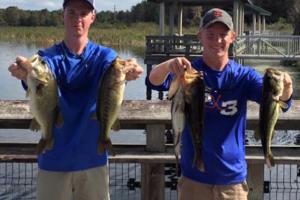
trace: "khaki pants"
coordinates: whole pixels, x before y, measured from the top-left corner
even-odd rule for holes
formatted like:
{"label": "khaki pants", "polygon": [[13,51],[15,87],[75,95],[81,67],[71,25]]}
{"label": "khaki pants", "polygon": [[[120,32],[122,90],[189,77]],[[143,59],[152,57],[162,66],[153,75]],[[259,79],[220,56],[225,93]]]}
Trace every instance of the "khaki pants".
{"label": "khaki pants", "polygon": [[109,193],[109,175],[107,166],[103,166],[85,170],[73,172],[57,172],[47,171],[39,169],[38,173],[37,182],[37,200],[110,200]]}
{"label": "khaki pants", "polygon": [[181,200],[247,200],[248,191],[248,187],[246,182],[240,184],[226,185],[212,185],[199,183],[185,177],[181,177],[178,182],[178,199]]}

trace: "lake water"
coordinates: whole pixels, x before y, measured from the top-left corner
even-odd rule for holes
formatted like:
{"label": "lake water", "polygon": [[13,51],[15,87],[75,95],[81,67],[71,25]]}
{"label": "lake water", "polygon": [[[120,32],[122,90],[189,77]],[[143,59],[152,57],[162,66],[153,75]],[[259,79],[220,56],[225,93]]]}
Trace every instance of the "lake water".
{"label": "lake water", "polygon": [[[32,56],[37,50],[41,48],[34,45],[28,45],[24,44],[0,42],[0,99],[10,100],[13,99],[25,99],[25,93],[19,81],[12,77],[10,75],[7,69],[10,64],[14,61],[17,55],[28,57]],[[136,100],[144,100],[146,97],[146,88],[144,82],[146,74],[146,66],[143,62],[143,54],[141,51],[130,49],[124,49],[122,50],[118,50],[119,54],[122,58],[126,58],[135,57],[144,69],[144,73],[141,78],[135,81],[132,81],[127,84],[125,92],[125,99]],[[41,135],[28,130],[0,130],[0,142],[20,142],[25,143],[30,142],[37,142]],[[250,60],[245,63],[253,66],[262,73],[266,67],[279,67],[279,68],[289,72],[293,79],[295,88],[294,97],[298,99],[300,95],[299,88],[300,72],[297,72],[295,68],[285,67],[280,66],[280,62],[256,60]],[[140,130],[121,131],[118,132],[111,135],[113,143],[128,143],[145,144],[146,141],[144,132]],[[280,132],[275,135],[275,143],[286,144],[294,144],[295,136],[299,133],[294,131],[289,131],[287,132]],[[17,193],[14,195],[20,195],[9,198],[10,199],[21,199],[28,199],[23,195],[34,196],[35,187],[33,187],[28,190],[28,189],[22,193]],[[280,166],[275,170],[282,172],[286,171],[287,174],[294,174],[292,180],[297,179],[296,173],[298,168],[294,164],[288,172]],[[273,176],[276,184],[278,183],[277,175],[267,175],[264,180],[271,182]],[[247,135],[247,140],[251,143],[255,143],[251,131],[249,131]],[[5,197],[11,196],[13,192],[1,194],[1,188],[0,190],[0,199],[9,199]],[[10,172],[6,169],[15,169],[15,167],[7,167],[4,163],[5,166],[1,168],[4,169],[3,174],[10,174]],[[126,167],[127,174],[134,172],[137,169],[128,169],[131,167]],[[114,185],[114,180],[120,180],[111,175],[111,180]],[[154,92],[153,97],[154,99],[158,99],[157,92]],[[25,169],[20,169],[19,174],[24,173]],[[273,197],[269,197],[265,195],[265,199],[273,199]],[[12,171],[11,173],[11,178],[16,173]],[[270,173],[267,168],[264,172]],[[30,175],[34,179],[35,175]],[[139,199],[137,198],[127,198],[130,199]],[[121,199],[120,197],[112,199]],[[171,200],[176,198],[167,198]],[[30,171],[35,171],[35,164],[34,169]],[[288,199],[298,199],[296,198],[290,198]],[[116,195],[118,192],[114,192]]]}

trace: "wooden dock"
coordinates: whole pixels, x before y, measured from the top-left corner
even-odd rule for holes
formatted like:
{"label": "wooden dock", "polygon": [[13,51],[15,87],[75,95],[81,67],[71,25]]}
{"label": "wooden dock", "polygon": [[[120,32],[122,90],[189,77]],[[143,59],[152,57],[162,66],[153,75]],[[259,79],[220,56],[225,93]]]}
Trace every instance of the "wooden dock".
{"label": "wooden dock", "polygon": [[[142,176],[141,183],[141,199],[145,200],[152,199],[164,200],[164,163],[175,163],[175,158],[172,145],[166,145],[164,141],[164,134],[166,129],[171,127],[170,102],[165,100],[162,101],[158,100],[136,100],[134,101],[128,100],[123,102],[122,108],[119,117],[121,124],[121,129],[137,129],[146,130],[146,145],[122,145],[114,144],[117,154],[116,156],[110,156],[110,160],[114,162],[137,162],[142,164],[141,172]],[[27,129],[32,118],[26,101],[4,100],[0,100],[0,129]],[[263,193],[264,169],[264,158],[260,146],[247,146],[246,149],[247,154],[246,158],[248,163],[248,183],[250,188],[249,199],[262,199]],[[0,162],[36,162],[36,156],[34,153],[35,144],[8,144],[0,143]],[[280,115],[276,128],[278,130],[300,130],[300,100],[295,100],[289,112]],[[274,146],[273,149],[276,164],[284,163],[293,164],[300,164],[300,148],[297,144],[292,146]],[[247,129],[253,129],[257,126],[258,120],[258,105],[254,103],[249,103],[248,107],[247,122]]]}

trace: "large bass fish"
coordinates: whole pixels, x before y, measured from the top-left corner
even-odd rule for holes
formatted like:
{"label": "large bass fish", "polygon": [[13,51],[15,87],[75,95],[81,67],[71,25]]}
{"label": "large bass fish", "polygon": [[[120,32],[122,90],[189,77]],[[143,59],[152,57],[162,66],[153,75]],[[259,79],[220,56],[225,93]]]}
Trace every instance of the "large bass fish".
{"label": "large bass fish", "polygon": [[175,77],[172,82],[169,90],[168,97],[172,102],[171,111],[172,125],[173,131],[175,134],[175,141],[174,139],[176,161],[178,161],[178,157],[180,150],[181,141],[180,140],[182,132],[186,122],[190,130],[191,135],[194,148],[194,156],[193,165],[201,171],[205,171],[205,169],[202,157],[202,141],[204,122],[204,115],[205,93],[205,85],[202,72],[198,72],[192,73],[185,72],[181,77]]}
{"label": "large bass fish", "polygon": [[123,99],[125,87],[125,79],[126,75],[124,71],[125,65],[125,61],[117,58],[107,70],[101,82],[98,92],[96,111],[96,117],[99,122],[100,126],[100,135],[98,141],[98,153],[102,153],[106,150],[108,150],[114,154],[115,154],[112,149],[112,145],[110,137],[110,129],[119,130],[117,118],[120,110]]}
{"label": "large bass fish", "polygon": [[205,168],[202,156],[202,145],[204,130],[205,96],[205,84],[203,74],[203,72],[198,72],[192,74],[186,73],[184,78],[185,84],[184,88],[185,94],[185,114],[190,131],[192,135],[192,139],[194,148],[194,159],[193,163],[196,168],[201,171],[205,171]]}
{"label": "large bass fish", "polygon": [[258,127],[255,131],[255,136],[256,140],[261,139],[265,159],[268,167],[274,166],[275,164],[272,152],[271,151],[271,144],[274,133],[275,126],[278,118],[280,109],[288,106],[278,98],[282,95],[283,89],[283,81],[284,73],[272,68],[267,68],[263,80],[263,87],[262,96],[260,104],[259,117],[259,123]]}
{"label": "large bass fish", "polygon": [[28,87],[26,95],[29,99],[30,110],[33,116],[33,118],[30,125],[30,129],[36,131],[41,130],[41,138],[38,143],[37,148],[37,154],[41,154],[46,149],[48,150],[53,148],[53,143],[52,130],[54,123],[58,126],[62,126],[62,118],[58,108],[58,99],[57,84],[51,72],[46,64],[39,55],[35,55],[28,60],[25,58],[20,56],[16,58],[16,62],[21,65],[27,65],[23,67],[25,67],[31,71],[27,73],[27,78],[26,82]]}

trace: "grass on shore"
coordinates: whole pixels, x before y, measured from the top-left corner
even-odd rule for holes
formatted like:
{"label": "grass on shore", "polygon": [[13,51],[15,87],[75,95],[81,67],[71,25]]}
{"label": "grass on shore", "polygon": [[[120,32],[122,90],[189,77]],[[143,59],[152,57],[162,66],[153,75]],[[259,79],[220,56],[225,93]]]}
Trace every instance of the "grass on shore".
{"label": "grass on shore", "polygon": [[[159,35],[159,25],[152,23],[136,23],[129,25],[113,25],[97,27],[92,27],[89,36],[92,41],[108,46],[114,46],[145,47],[145,35]],[[0,27],[0,41],[16,42],[25,43],[33,43],[42,46],[47,46],[60,41],[63,39],[64,31],[63,27]],[[184,34],[196,34],[197,27],[184,28]],[[168,31],[168,27],[165,28],[166,32]]]}

